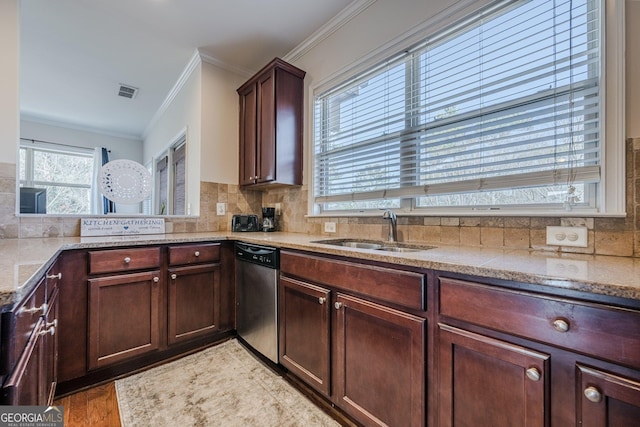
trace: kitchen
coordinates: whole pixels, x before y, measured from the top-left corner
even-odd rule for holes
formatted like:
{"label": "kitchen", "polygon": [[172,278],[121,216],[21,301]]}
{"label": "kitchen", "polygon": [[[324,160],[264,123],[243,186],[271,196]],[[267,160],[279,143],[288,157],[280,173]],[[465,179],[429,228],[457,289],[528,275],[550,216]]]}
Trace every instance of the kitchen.
{"label": "kitchen", "polygon": [[[259,213],[259,207],[281,205],[280,230],[289,233],[318,236],[322,238],[353,237],[386,241],[389,224],[379,211],[373,216],[322,216],[306,218],[310,189],[306,186],[271,190],[264,193],[246,192],[238,188],[236,146],[230,149],[221,141],[238,141],[236,109],[229,113],[218,104],[203,102],[200,106],[203,115],[220,118],[220,123],[203,123],[193,140],[200,141],[198,150],[191,153],[190,172],[197,171],[199,187],[199,217],[167,218],[168,229],[174,233],[184,233],[228,231],[233,213]],[[545,240],[545,226],[568,225],[587,225],[590,246],[585,249],[572,249],[562,246],[563,251],[619,257],[623,261],[634,263],[638,253],[638,231],[637,165],[634,173],[632,158],[638,151],[637,143],[632,140],[627,145],[627,217],[565,216],[523,216],[511,217],[462,215],[424,216],[398,216],[399,240],[436,246],[461,244],[481,248],[548,250]],[[429,17],[446,8],[444,4],[432,5],[415,2],[400,10],[389,2],[378,1],[357,3],[362,9],[354,12],[355,17],[292,61],[294,65],[306,71],[305,88],[324,81],[412,28],[419,27]],[[11,238],[77,236],[79,232],[78,220],[71,218],[30,217],[14,215],[15,193],[11,189],[15,184],[15,162],[17,146],[12,142],[2,152],[3,177],[8,183],[3,198],[11,205],[2,221],[3,236]],[[637,22],[639,4],[634,1],[626,1],[626,104],[625,136],[631,138],[639,134],[637,119],[639,89],[631,71],[637,66],[637,31],[631,23]],[[12,94],[1,101],[3,106],[1,133],[3,141],[18,141],[19,136],[17,99],[18,95],[17,75],[7,69],[8,76],[3,80],[3,93]],[[202,86],[223,92],[225,105],[237,105],[236,89],[246,80],[203,61],[200,71]],[[1,27],[10,35],[2,37],[3,49],[9,58],[18,56],[10,18],[13,8],[8,4],[9,10],[1,15],[10,21]],[[305,102],[305,147],[309,146],[311,102]],[[221,216],[213,215],[219,202],[225,202],[227,214]],[[371,28],[371,22],[388,24],[374,32],[362,29]],[[334,223],[336,234],[324,232],[326,223]],[[533,255],[528,271],[539,269]],[[312,167],[306,163],[303,169],[307,180]],[[229,151],[228,157],[219,155],[220,150]],[[316,250],[320,250],[318,244],[310,244]],[[171,130],[169,138],[177,133]]]}

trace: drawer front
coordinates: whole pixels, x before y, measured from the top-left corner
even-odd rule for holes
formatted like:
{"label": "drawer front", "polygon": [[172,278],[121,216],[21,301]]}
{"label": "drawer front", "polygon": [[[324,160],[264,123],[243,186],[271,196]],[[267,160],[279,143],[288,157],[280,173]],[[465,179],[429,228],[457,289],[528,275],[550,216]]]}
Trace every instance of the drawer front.
{"label": "drawer front", "polygon": [[220,243],[214,244],[203,244],[191,245],[171,246],[168,248],[169,254],[169,265],[179,265],[196,263],[215,262],[219,261],[220,257]]}
{"label": "drawer front", "polygon": [[1,349],[1,357],[2,361],[0,369],[3,373],[9,372],[17,361],[20,355],[23,351],[39,319],[46,314],[47,309],[46,298],[46,287],[43,279],[25,299],[21,302],[10,312],[3,313],[3,334]]}
{"label": "drawer front", "polygon": [[160,265],[160,247],[150,247],[148,248],[140,248],[94,251],[89,251],[89,274],[95,274],[127,271],[151,268],[158,268]]}
{"label": "drawer front", "polygon": [[440,277],[440,315],[445,316],[514,335],[535,340],[596,357],[640,368],[640,312],[604,305],[578,302],[528,293],[496,288],[471,282]]}
{"label": "drawer front", "polygon": [[373,298],[413,309],[424,311],[426,306],[425,278],[423,274],[373,266],[363,265],[345,261],[331,260],[314,256],[282,251],[280,260],[281,272],[286,274],[313,282],[332,286],[343,290],[355,292]]}

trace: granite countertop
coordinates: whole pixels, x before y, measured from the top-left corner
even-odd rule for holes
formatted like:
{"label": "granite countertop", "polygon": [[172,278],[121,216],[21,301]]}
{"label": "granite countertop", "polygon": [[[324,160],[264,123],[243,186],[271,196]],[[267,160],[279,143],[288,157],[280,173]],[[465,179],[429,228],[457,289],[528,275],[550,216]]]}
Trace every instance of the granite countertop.
{"label": "granite countertop", "polygon": [[297,249],[438,270],[471,275],[538,284],[565,289],[640,301],[640,258],[571,254],[541,251],[440,245],[428,250],[417,252],[389,252],[329,245],[315,242],[319,240],[328,240],[332,237],[280,232],[272,233],[247,233],[214,232],[210,233],[180,233],[161,235],[119,236],[29,239],[0,239],[0,266],[8,277],[0,283],[0,306],[12,304],[23,298],[33,287],[63,250],[155,244],[180,243],[219,240],[240,240],[248,243],[263,244],[283,248]]}

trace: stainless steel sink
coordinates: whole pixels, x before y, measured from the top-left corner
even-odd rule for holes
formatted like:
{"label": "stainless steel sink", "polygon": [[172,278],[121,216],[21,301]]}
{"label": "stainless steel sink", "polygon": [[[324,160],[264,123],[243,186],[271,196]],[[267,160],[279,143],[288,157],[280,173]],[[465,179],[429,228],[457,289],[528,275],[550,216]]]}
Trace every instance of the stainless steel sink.
{"label": "stainless steel sink", "polygon": [[367,242],[355,241],[344,241],[335,243],[321,242],[318,243],[324,243],[348,247],[366,249],[381,249],[382,245],[378,243]]}
{"label": "stainless steel sink", "polygon": [[393,242],[375,241],[359,239],[330,239],[328,240],[321,240],[311,242],[316,243],[363,249],[367,249],[390,252],[419,252],[434,248],[432,246],[416,245]]}

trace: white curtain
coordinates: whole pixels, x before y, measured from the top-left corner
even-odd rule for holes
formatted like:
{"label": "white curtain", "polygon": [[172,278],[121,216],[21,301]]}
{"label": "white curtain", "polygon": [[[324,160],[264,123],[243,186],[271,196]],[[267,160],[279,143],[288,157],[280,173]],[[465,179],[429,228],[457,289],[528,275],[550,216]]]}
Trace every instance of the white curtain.
{"label": "white curtain", "polygon": [[91,215],[100,215],[104,213],[103,202],[103,198],[102,194],[100,190],[99,178],[99,174],[102,167],[102,147],[96,147],[94,151],[93,158],[94,165],[93,168],[93,173],[91,191]]}

